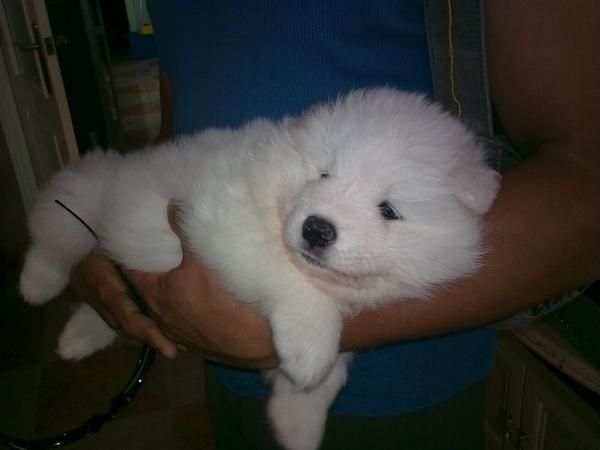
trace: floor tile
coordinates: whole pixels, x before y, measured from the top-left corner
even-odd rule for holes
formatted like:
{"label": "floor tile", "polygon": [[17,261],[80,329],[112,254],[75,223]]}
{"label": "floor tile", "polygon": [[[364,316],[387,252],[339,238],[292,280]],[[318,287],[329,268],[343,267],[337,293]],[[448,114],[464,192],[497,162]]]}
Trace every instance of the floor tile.
{"label": "floor tile", "polygon": [[24,302],[18,292],[18,283],[19,267],[1,267],[0,276],[0,372],[8,369],[29,366],[38,362],[42,347],[42,333],[45,315],[45,309],[29,305]]}
{"label": "floor tile", "polygon": [[99,432],[84,439],[68,447],[69,450],[177,450],[177,444],[174,437],[171,420],[171,414],[167,411],[160,411],[141,416],[119,419],[107,424]]}
{"label": "floor tile", "polygon": [[175,439],[178,445],[178,450],[215,450],[215,445],[214,436],[206,408],[204,408],[204,403],[197,402],[176,408],[172,409],[173,419],[173,426]]}
{"label": "floor tile", "polygon": [[17,369],[4,370],[0,372],[0,432],[4,433],[14,438],[29,439],[34,438],[35,422],[35,414],[39,390],[41,370],[39,364],[34,366],[15,368]]}
{"label": "floor tile", "polygon": [[194,354],[184,352],[180,352],[176,359],[170,362],[166,368],[167,380],[166,378],[170,407],[177,407],[184,406],[191,403],[196,403],[200,401],[204,402],[204,374],[202,358]]}

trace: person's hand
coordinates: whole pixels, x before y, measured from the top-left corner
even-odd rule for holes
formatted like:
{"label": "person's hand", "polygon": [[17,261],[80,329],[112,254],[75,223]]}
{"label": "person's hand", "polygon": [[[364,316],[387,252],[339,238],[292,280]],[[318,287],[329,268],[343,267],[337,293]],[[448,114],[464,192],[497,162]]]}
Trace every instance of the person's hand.
{"label": "person's hand", "polygon": [[[168,358],[176,357],[178,348],[197,351],[209,359],[237,366],[262,369],[276,367],[277,360],[268,323],[252,306],[233,299],[218,283],[214,276],[182,244],[183,258],[179,266],[166,273],[146,273],[126,270],[125,274],[145,300],[153,315],[152,319],[144,316],[127,296],[125,287],[107,259],[97,251],[92,252],[74,271],[75,284],[93,306],[111,326],[156,348]],[[176,209],[169,207],[169,220],[175,232],[179,233],[175,223]]]}
{"label": "person's hand", "polygon": [[127,288],[110,261],[99,249],[95,248],[78,264],[72,269],[70,287],[74,289],[80,299],[90,304],[111,327],[117,331],[146,343],[158,350],[167,358],[174,358],[177,353],[176,343],[166,337],[155,321],[142,313],[128,295]]}

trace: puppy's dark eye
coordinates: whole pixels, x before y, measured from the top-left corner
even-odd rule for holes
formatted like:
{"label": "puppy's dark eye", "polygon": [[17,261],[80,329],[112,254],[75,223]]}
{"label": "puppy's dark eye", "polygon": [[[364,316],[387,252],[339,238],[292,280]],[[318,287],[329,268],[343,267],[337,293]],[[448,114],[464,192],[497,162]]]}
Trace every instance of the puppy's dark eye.
{"label": "puppy's dark eye", "polygon": [[387,220],[399,220],[404,218],[399,214],[398,214],[390,203],[386,201],[384,201],[378,205],[379,210],[382,217]]}
{"label": "puppy's dark eye", "polygon": [[325,179],[329,178],[330,175],[329,172],[325,171],[321,171],[320,173],[320,177],[321,179]]}

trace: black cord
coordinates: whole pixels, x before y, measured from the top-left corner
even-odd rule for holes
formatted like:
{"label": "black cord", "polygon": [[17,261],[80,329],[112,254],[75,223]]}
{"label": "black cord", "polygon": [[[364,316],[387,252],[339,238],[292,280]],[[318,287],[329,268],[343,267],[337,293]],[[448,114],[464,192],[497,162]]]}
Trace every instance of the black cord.
{"label": "black cord", "polygon": [[[0,433],[0,444],[12,449],[21,450],[43,450],[57,448],[82,439],[98,431],[108,422],[114,419],[120,411],[131,403],[144,382],[146,374],[152,365],[156,351],[148,345],[144,345],[139,355],[132,375],[121,392],[111,399],[110,406],[107,411],[95,414],[79,426],[55,436],[42,439],[17,439]],[[122,281],[126,286],[130,297],[136,304],[142,313],[149,316],[149,311],[142,297],[125,277],[121,267],[113,262],[114,266]],[[91,227],[74,212],[60,201],[54,201],[61,206],[86,227],[97,240],[97,235]]]}

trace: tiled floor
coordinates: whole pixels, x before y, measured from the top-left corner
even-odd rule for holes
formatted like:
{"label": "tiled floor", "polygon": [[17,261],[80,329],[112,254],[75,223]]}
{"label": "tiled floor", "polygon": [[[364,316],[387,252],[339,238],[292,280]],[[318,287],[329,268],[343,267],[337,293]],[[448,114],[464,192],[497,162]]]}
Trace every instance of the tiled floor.
{"label": "tiled floor", "polygon": [[[55,354],[57,338],[69,315],[72,305],[78,301],[71,292],[45,306],[33,307],[26,305],[17,294],[18,267],[0,267],[0,432],[24,438],[44,437],[62,432],[81,423],[93,413],[105,411],[109,400],[122,389],[129,378],[139,350],[139,344],[121,343],[77,363],[60,361]],[[192,354],[181,354],[174,362],[157,357],[145,384],[132,404],[98,433],[68,447],[75,450],[214,450],[214,441],[204,402],[202,360]],[[114,66],[115,84],[127,148],[143,147],[157,137],[160,122],[157,63],[154,59]]]}
{"label": "tiled floor", "polygon": [[[104,411],[110,398],[120,391],[129,377],[139,350],[139,345],[123,342],[77,363],[66,362],[58,359],[54,351],[57,337],[75,300],[72,294],[67,294],[45,306],[33,307],[24,304],[16,293],[16,269],[10,268],[2,272],[0,290],[0,432],[27,438],[53,435],[79,424],[93,413]],[[168,361],[158,356],[145,384],[132,404],[98,433],[69,447],[76,450],[138,449],[143,450],[213,450],[214,444],[211,429],[204,404],[202,362],[197,356],[182,353],[175,361]]]}

